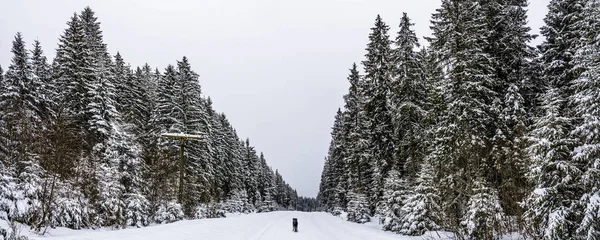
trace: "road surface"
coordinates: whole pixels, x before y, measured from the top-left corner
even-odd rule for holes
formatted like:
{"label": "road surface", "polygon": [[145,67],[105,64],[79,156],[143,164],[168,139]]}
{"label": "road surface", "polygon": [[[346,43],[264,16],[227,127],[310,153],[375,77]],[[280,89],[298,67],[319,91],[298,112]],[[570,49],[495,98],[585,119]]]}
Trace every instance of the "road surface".
{"label": "road surface", "polygon": [[[217,219],[207,219],[183,221],[168,224],[151,226],[143,228],[133,228],[122,230],[73,230],[61,228],[52,230],[44,237],[30,235],[30,239],[61,240],[163,240],[248,240],[400,240],[425,239],[421,237],[408,237],[382,231],[376,223],[360,224],[348,222],[326,213],[284,212],[259,213],[258,214],[238,215]],[[299,225],[298,232],[292,232],[292,218],[298,218]]]}

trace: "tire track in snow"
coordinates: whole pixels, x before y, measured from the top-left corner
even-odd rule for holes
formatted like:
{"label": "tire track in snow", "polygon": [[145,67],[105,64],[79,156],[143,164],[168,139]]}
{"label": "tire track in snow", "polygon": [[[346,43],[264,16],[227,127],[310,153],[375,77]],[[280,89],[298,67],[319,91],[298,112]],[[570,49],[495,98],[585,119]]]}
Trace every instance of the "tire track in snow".
{"label": "tire track in snow", "polygon": [[285,216],[283,216],[279,219],[275,221],[274,221],[265,228],[263,229],[261,233],[255,240],[261,240],[262,237],[275,225],[280,222],[288,216],[289,214]]}

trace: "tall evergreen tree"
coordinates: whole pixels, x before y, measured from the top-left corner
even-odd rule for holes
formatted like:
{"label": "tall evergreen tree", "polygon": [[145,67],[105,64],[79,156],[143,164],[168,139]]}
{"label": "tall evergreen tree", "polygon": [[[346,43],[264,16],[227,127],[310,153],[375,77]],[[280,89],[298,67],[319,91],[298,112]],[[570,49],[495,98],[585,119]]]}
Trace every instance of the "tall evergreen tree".
{"label": "tall evergreen tree", "polygon": [[156,104],[153,110],[150,122],[153,127],[150,139],[156,139],[156,152],[149,157],[148,162],[151,181],[149,185],[149,200],[154,213],[160,208],[165,209],[167,203],[176,200],[178,172],[177,162],[179,161],[178,152],[179,148],[173,140],[161,137],[161,134],[172,132],[171,128],[177,120],[174,111],[176,107],[175,102],[175,96],[178,92],[176,83],[177,79],[177,73],[173,65],[168,65],[165,70],[163,75],[159,76],[156,97]]}
{"label": "tall evergreen tree", "polygon": [[411,29],[413,25],[405,12],[400,23],[400,28],[395,43],[396,47],[393,52],[394,68],[394,77],[391,83],[391,91],[389,99],[394,121],[394,128],[396,147],[395,159],[402,178],[407,178],[410,176],[416,176],[420,163],[424,155],[423,141],[421,138],[425,127],[422,120],[426,114],[426,91],[424,71],[419,54],[414,50],[420,46],[414,30]]}
{"label": "tall evergreen tree", "polygon": [[491,56],[484,50],[487,45],[485,21],[482,6],[476,1],[462,1],[444,0],[441,7],[433,15],[432,28],[434,37],[430,40],[433,50],[438,52],[440,59],[447,69],[449,84],[443,91],[449,91],[446,110],[442,119],[436,125],[436,149],[430,154],[434,162],[439,162],[442,168],[437,170],[445,174],[440,178],[442,193],[447,197],[442,206],[446,214],[448,228],[458,230],[459,224],[456,220],[462,218],[462,207],[466,205],[468,198],[472,191],[473,176],[480,172],[484,172],[485,177],[492,170],[488,163],[491,145],[490,130],[495,128],[493,103],[498,99],[498,93],[494,91],[493,64]]}
{"label": "tall evergreen tree", "polygon": [[341,127],[341,134],[336,136],[340,139],[339,144],[346,147],[342,147],[341,157],[338,162],[333,162],[331,170],[340,173],[339,178],[335,187],[336,200],[339,205],[327,205],[330,207],[337,207],[344,209],[347,204],[347,194],[349,190],[356,191],[360,185],[356,184],[360,182],[359,179],[363,175],[359,160],[363,152],[358,151],[360,146],[358,144],[360,139],[358,126],[358,119],[362,98],[361,92],[362,80],[355,63],[354,63],[347,78],[350,85],[348,92],[344,97],[345,102],[343,115],[340,121]]}
{"label": "tall evergreen tree", "polygon": [[482,10],[485,15],[486,28],[488,32],[486,37],[489,44],[483,50],[489,54],[494,69],[492,73],[493,83],[491,87],[498,94],[493,102],[496,118],[494,129],[492,156],[490,165],[495,169],[485,180],[491,183],[490,187],[497,189],[503,207],[509,215],[520,216],[522,212],[517,203],[521,201],[528,190],[524,174],[526,163],[526,144],[524,138],[526,131],[527,118],[525,106],[526,100],[522,94],[531,66],[530,60],[534,57],[533,48],[527,45],[533,36],[529,33],[530,29],[527,25],[527,1],[523,0],[511,1],[482,1]]}
{"label": "tall evergreen tree", "polygon": [[[0,107],[2,111],[2,128],[0,133],[5,147],[2,162],[7,171],[2,173],[3,177],[17,179],[15,187],[11,190],[13,195],[12,200],[16,202],[25,202],[26,206],[15,207],[7,211],[10,218],[21,219],[24,223],[31,224],[39,215],[41,186],[43,170],[40,166],[39,157],[40,150],[36,138],[40,136],[41,118],[38,106],[40,100],[37,92],[40,82],[34,78],[30,58],[21,34],[17,32],[10,52],[14,55],[8,68],[0,94]],[[2,188],[10,188],[10,185],[6,185]]]}
{"label": "tall evergreen tree", "polygon": [[439,229],[442,217],[440,205],[441,197],[436,189],[436,185],[434,181],[434,170],[432,166],[428,161],[424,161],[421,166],[418,176],[415,182],[415,186],[413,191],[405,201],[398,214],[401,218],[396,230],[400,233],[408,235],[423,235],[427,231],[433,231]]}
{"label": "tall evergreen tree", "polygon": [[375,207],[380,200],[383,193],[383,188],[384,180],[393,164],[393,153],[394,149],[392,120],[388,103],[387,104],[391,75],[392,64],[391,43],[388,33],[389,28],[378,15],[375,21],[375,26],[371,28],[367,49],[366,60],[362,62],[365,72],[364,76],[366,85],[363,90],[365,98],[364,115],[361,125],[370,131],[366,134],[368,156],[360,160],[368,162],[369,167],[373,173],[366,176],[363,180],[363,184],[367,186],[365,194],[370,197],[369,207],[373,215]]}
{"label": "tall evergreen tree", "polygon": [[546,67],[542,74],[548,88],[542,96],[542,109],[544,114],[538,118],[531,133],[532,137],[531,155],[533,159],[531,175],[535,188],[525,202],[528,209],[525,216],[531,228],[531,233],[534,237],[547,239],[562,238],[575,238],[574,233],[580,218],[579,200],[582,193],[581,187],[577,184],[581,176],[581,163],[572,157],[572,152],[578,140],[569,134],[577,127],[579,120],[569,100],[574,91],[573,84],[574,80],[578,78],[582,70],[573,59],[577,50],[580,46],[583,35],[581,20],[583,16],[582,12],[585,1],[581,0],[571,0],[567,1],[551,1],[548,6],[549,11],[544,20],[546,24],[541,30],[546,39],[539,47],[541,54],[541,61]]}
{"label": "tall evergreen tree", "polygon": [[1,133],[6,142],[6,156],[9,162],[8,167],[12,166],[15,171],[13,174],[18,175],[23,172],[26,164],[34,159],[37,154],[35,147],[35,138],[41,119],[38,107],[38,100],[36,85],[40,83],[34,81],[31,67],[30,58],[21,34],[17,33],[15,37],[11,51],[13,55],[11,62],[6,73],[2,91],[0,94],[0,105],[3,114],[2,119],[5,125],[5,131]]}
{"label": "tall evergreen tree", "polygon": [[[71,122],[73,127],[78,135],[83,135],[87,121],[84,117],[84,111],[87,104],[85,96],[88,90],[85,84],[85,72],[88,68],[85,58],[84,45],[84,36],[81,21],[75,13],[67,23],[68,27],[59,40],[59,44],[53,66],[53,78],[56,79],[60,94],[58,101],[59,109],[64,112],[62,115]],[[78,141],[76,145],[70,147],[74,150],[82,148],[85,144],[85,138],[84,141]]]}
{"label": "tall evergreen tree", "polygon": [[47,58],[45,57],[41,47],[41,43],[37,39],[34,43],[34,47],[31,51],[32,56],[31,61],[33,78],[33,82],[36,82],[36,92],[38,99],[38,108],[43,121],[47,121],[50,117],[51,112],[54,106],[54,99],[56,95],[56,91],[54,88],[54,84],[51,73],[51,68],[47,61]]}
{"label": "tall evergreen tree", "polygon": [[339,108],[336,114],[334,123],[331,134],[332,138],[330,145],[326,163],[328,167],[324,168],[323,176],[321,197],[324,204],[326,204],[332,208],[340,207],[340,203],[338,199],[338,185],[341,179],[341,175],[344,173],[342,168],[338,167],[344,159],[342,151],[343,147],[342,138],[343,138],[342,131],[341,121],[343,121],[343,113]]}
{"label": "tall evergreen tree", "polygon": [[568,118],[562,116],[561,110],[566,103],[556,87],[548,90],[543,96],[543,107],[545,115],[537,119],[531,134],[533,144],[530,148],[533,163],[531,167],[529,177],[536,187],[528,197],[525,203],[525,216],[534,237],[544,239],[561,239],[572,238],[577,226],[578,198],[581,191],[578,181],[582,171],[572,160],[570,156],[571,152],[569,147],[574,143],[568,136],[570,124]]}
{"label": "tall evergreen tree", "polygon": [[583,21],[580,22],[581,28],[585,30],[583,34],[582,45],[578,50],[574,59],[576,68],[585,69],[582,73],[573,83],[574,93],[569,100],[575,108],[574,114],[582,121],[570,134],[579,141],[572,153],[574,161],[581,164],[582,168],[581,184],[583,188],[583,194],[580,200],[583,208],[582,219],[577,230],[580,239],[596,239],[600,237],[600,152],[598,147],[600,142],[599,131],[600,112],[597,103],[600,99],[600,1],[596,0],[587,1],[583,11]]}

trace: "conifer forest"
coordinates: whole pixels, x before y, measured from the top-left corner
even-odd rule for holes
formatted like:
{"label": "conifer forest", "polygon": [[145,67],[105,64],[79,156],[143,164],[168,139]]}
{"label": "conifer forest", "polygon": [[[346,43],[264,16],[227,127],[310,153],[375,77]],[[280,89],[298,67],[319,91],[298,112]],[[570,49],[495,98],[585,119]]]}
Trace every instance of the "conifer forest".
{"label": "conifer forest", "polygon": [[[350,86],[344,98],[345,106],[337,112],[331,133],[331,143],[325,161],[318,199],[325,209],[336,215],[347,212],[349,221],[364,223],[378,215],[383,229],[405,235],[421,235],[426,231],[438,230],[454,232],[457,239],[496,239],[509,233],[517,232],[532,239],[600,239],[600,86],[600,0],[551,0],[541,33],[545,40],[538,46],[529,46],[533,37],[527,24],[527,0],[441,0],[441,6],[432,15],[430,27],[434,33],[427,39],[428,47],[421,47],[409,16],[405,13],[394,31],[378,16],[371,30],[364,60],[359,64],[351,65],[347,78]],[[395,39],[390,39],[390,31],[398,32]]]}
{"label": "conifer forest", "polygon": [[[225,213],[264,212],[278,210],[312,210],[316,208],[314,199],[300,197],[278,172],[269,166],[263,154],[256,150],[247,139],[240,139],[225,115],[214,110],[210,98],[203,95],[197,74],[184,57],[163,69],[156,69],[147,64],[139,67],[131,67],[118,52],[113,56],[108,53],[99,21],[90,7],[70,17],[61,36],[55,56],[50,62],[42,50],[40,42],[26,43],[22,34],[18,32],[12,41],[11,62],[4,71],[0,69],[0,219],[28,225],[41,232],[48,228],[65,227],[74,229],[103,227],[120,228],[172,222],[184,219],[223,217]],[[182,200],[178,201],[180,145],[179,140],[162,137],[162,133],[187,133],[201,136],[200,140],[185,141]],[[7,234],[7,229],[0,229],[0,237]]]}
{"label": "conifer forest", "polygon": [[[214,110],[212,99],[202,92],[201,78],[184,55],[162,70],[151,65],[131,66],[119,52],[109,53],[98,18],[90,6],[65,18],[66,24],[53,53],[42,52],[42,41],[32,40],[35,33],[15,33],[10,53],[1,54],[11,60],[9,66],[0,66],[0,219],[11,224],[6,230],[0,224],[0,239],[14,239],[15,226],[26,226],[41,235],[54,228],[86,229],[121,229],[207,218],[223,218],[229,214],[280,211],[323,211],[357,224],[375,222],[392,236],[420,236],[433,231],[452,233],[455,240],[494,240],[517,235],[522,239],[567,240],[600,240],[600,0],[550,0],[540,36],[534,35],[528,24],[528,0],[440,0],[440,7],[431,15],[429,26],[433,33],[420,42],[410,15],[401,11],[391,26],[378,14],[369,32],[363,59],[348,59],[347,91],[331,128],[331,137],[316,198],[302,197],[247,139],[242,140],[224,113]],[[179,141],[163,134],[191,134],[199,138]],[[538,46],[531,43],[537,38],[543,39]]]}

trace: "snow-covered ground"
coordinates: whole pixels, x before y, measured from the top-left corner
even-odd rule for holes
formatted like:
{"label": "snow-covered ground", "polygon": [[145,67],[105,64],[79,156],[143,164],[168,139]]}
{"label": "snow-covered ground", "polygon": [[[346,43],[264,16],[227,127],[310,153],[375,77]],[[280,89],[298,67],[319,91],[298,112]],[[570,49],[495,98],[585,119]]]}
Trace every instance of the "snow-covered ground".
{"label": "snow-covered ground", "polygon": [[[44,236],[29,235],[29,239],[55,240],[53,239],[70,240],[161,240],[167,239],[194,240],[202,239],[221,240],[293,240],[297,239],[316,240],[395,240],[440,239],[437,233],[432,232],[423,237],[408,237],[382,231],[377,223],[358,224],[346,221],[327,213],[285,212],[272,212],[268,213],[229,216],[226,218],[193,220],[176,222],[171,224],[159,225],[142,228],[134,228],[122,230],[73,230],[62,228],[52,229]],[[292,231],[292,218],[298,218],[299,225],[297,233]],[[444,233],[439,233],[443,240]]]}

